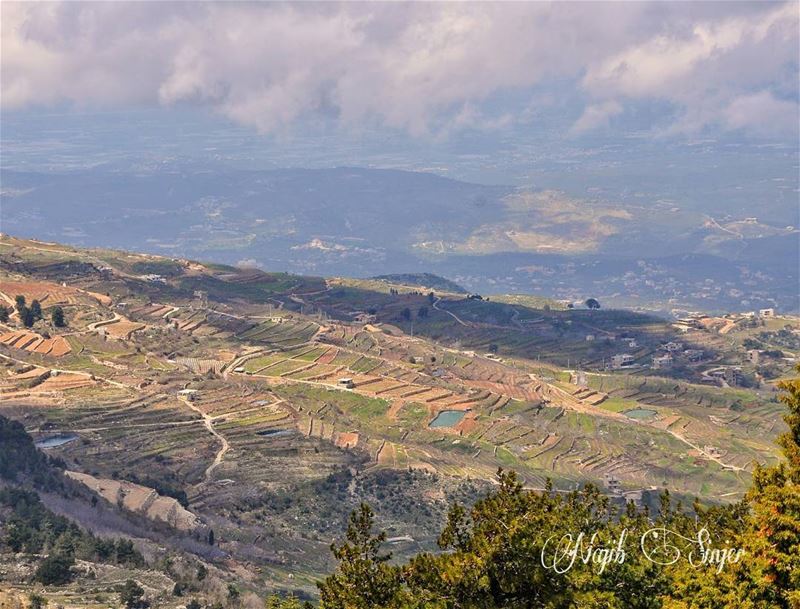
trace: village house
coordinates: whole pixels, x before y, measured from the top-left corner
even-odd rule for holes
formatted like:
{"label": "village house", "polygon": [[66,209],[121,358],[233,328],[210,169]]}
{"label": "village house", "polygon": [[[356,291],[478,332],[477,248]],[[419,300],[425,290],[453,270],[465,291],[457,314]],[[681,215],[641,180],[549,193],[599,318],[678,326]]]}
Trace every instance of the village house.
{"label": "village house", "polygon": [[339,379],[338,380],[338,385],[345,388],[350,389],[354,388],[355,384],[352,378],[348,377],[344,377]]}
{"label": "village house", "polygon": [[635,359],[632,355],[628,354],[617,354],[611,357],[611,367],[614,369],[618,369],[630,367],[634,365]]}
{"label": "village house", "polygon": [[612,494],[617,495],[621,495],[623,490],[619,479],[611,474],[605,474],[604,477],[605,484],[608,489]]}
{"label": "village house", "polygon": [[195,401],[199,394],[199,390],[195,389],[182,389],[177,392],[178,395],[190,401]]}
{"label": "village house", "polygon": [[760,309],[758,315],[759,313],[759,317],[766,318],[772,318],[776,316],[776,313],[774,308],[767,308],[763,309]]}
{"label": "village house", "polygon": [[735,367],[730,367],[725,369],[724,374],[724,379],[727,384],[732,387],[739,386],[743,380],[741,368]]}
{"label": "village house", "polygon": [[657,370],[661,369],[670,368],[673,364],[673,357],[669,354],[665,354],[660,356],[654,356],[652,359],[652,369]]}
{"label": "village house", "polygon": [[704,357],[704,351],[697,349],[686,349],[682,354],[687,358],[689,362],[697,362],[701,361]]}

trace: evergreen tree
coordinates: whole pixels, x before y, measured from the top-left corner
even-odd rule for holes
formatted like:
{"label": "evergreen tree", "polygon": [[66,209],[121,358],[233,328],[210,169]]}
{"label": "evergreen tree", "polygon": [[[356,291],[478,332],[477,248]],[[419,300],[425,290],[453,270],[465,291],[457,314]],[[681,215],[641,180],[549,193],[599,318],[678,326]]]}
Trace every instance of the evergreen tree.
{"label": "evergreen tree", "polygon": [[33,318],[34,322],[42,319],[42,311],[41,306],[38,300],[34,299],[31,303],[29,310],[30,314]]}
{"label": "evergreen tree", "polygon": [[43,609],[47,607],[47,602],[46,598],[34,592],[29,595],[30,609]]}
{"label": "evergreen tree", "polygon": [[770,468],[756,467],[753,478],[753,486],[747,496],[752,509],[752,521],[743,541],[750,557],[745,563],[748,576],[743,584],[739,581],[739,590],[745,590],[754,607],[790,609],[800,608],[800,379],[780,382],[779,386],[785,393],[779,398],[790,410],[784,418],[790,429],[777,440],[787,461]]}
{"label": "evergreen tree", "polygon": [[332,545],[331,549],[339,564],[338,571],[319,584],[322,604],[325,609],[372,609],[393,606],[400,591],[400,569],[388,564],[391,555],[380,553],[380,547],[386,538],[385,533],[372,534],[374,515],[370,507],[362,503],[358,510],[351,515],[346,536],[346,542],[340,546]]}
{"label": "evergreen tree", "polygon": [[34,581],[38,582],[44,585],[63,585],[70,582],[72,578],[71,568],[74,563],[74,557],[70,554],[63,552],[58,552],[51,554],[43,559],[37,568],[33,577]]}
{"label": "evergreen tree", "polygon": [[32,327],[36,320],[33,314],[29,308],[23,307],[19,312],[20,317],[24,326],[28,328]]}
{"label": "evergreen tree", "polygon": [[128,579],[122,587],[120,591],[120,603],[127,609],[138,609],[146,605],[143,600],[144,590],[138,583],[130,579]]}
{"label": "evergreen tree", "polygon": [[51,315],[51,321],[55,327],[65,327],[66,323],[63,310],[61,306],[57,306],[53,308]]}

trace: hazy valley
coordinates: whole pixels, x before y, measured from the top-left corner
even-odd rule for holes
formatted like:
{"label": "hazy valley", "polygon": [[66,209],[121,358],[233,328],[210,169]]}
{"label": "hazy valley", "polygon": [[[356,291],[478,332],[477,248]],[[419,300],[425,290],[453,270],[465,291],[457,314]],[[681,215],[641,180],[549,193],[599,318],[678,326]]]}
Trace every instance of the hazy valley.
{"label": "hazy valley", "polygon": [[473,291],[545,294],[560,300],[579,301],[591,294],[609,304],[665,313],[696,310],[718,312],[775,307],[783,311],[797,312],[798,275],[796,261],[785,253],[797,251],[800,241],[795,214],[789,208],[773,220],[733,215],[721,216],[666,200],[652,204],[572,197],[559,191],[466,183],[422,173],[357,168],[256,171],[212,169],[169,163],[160,167],[120,170],[100,167],[81,171],[34,173],[3,171],[3,228],[10,233],[75,244],[125,248],[180,257],[190,257],[303,274],[342,274],[363,277],[389,273],[432,272],[450,278]]}

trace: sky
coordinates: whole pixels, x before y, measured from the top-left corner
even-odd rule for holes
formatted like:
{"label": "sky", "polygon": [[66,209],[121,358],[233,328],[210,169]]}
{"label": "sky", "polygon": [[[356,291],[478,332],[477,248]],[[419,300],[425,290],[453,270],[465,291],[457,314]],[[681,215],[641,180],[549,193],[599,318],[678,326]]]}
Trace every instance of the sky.
{"label": "sky", "polygon": [[201,112],[256,134],[284,139],[315,128],[338,133],[402,134],[410,140],[439,142],[460,138],[464,132],[497,135],[555,124],[564,140],[633,134],[654,140],[735,137],[751,141],[793,143],[798,139],[798,50],[800,43],[800,4],[796,2],[452,3],[229,3],[105,2],[1,3],[0,107],[5,118],[56,111],[85,115],[114,111]]}

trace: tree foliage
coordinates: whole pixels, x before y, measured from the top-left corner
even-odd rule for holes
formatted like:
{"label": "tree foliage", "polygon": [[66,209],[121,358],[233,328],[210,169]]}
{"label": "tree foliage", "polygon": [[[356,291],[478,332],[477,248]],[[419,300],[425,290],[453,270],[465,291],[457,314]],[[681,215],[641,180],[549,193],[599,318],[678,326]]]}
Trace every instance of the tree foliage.
{"label": "tree foliage", "polygon": [[51,315],[51,321],[55,327],[65,327],[66,323],[63,308],[59,306],[53,308]]}
{"label": "tree foliage", "polygon": [[144,589],[134,580],[128,579],[120,590],[120,603],[127,609],[140,609],[147,606],[147,605],[143,599],[144,593]]}

